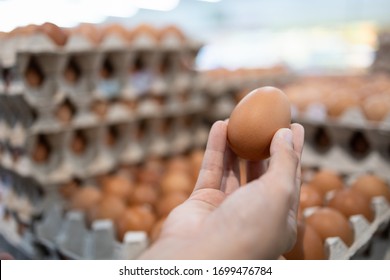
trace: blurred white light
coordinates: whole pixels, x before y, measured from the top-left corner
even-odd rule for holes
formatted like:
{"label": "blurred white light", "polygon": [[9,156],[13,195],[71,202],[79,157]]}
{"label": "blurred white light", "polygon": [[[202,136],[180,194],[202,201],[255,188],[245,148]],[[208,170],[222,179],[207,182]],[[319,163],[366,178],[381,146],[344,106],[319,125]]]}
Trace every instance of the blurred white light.
{"label": "blurred white light", "polygon": [[220,0],[199,0],[197,1],[207,2],[216,3],[222,1]]}
{"label": "blurred white light", "polygon": [[103,22],[105,18],[110,16],[115,17],[130,17],[136,14],[138,10],[135,6],[131,4],[132,0],[112,0],[105,2],[101,1],[87,0],[36,0],[32,1],[28,0],[10,0],[6,1],[0,1],[0,31],[9,31],[16,27],[31,24],[41,24],[45,22],[51,22],[62,27],[69,27],[74,26],[81,22],[98,23]]}
{"label": "blurred white light", "polygon": [[147,9],[163,11],[168,11],[172,10],[177,7],[180,1],[181,0],[129,0],[133,5],[139,8],[143,9]]}

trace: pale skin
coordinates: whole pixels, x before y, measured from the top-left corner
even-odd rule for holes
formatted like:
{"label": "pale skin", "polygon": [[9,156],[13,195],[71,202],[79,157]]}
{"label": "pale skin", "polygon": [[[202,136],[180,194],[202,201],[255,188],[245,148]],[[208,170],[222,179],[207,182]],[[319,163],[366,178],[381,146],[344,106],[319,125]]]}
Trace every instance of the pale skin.
{"label": "pale skin", "polygon": [[277,131],[274,136],[271,144],[269,161],[246,162],[247,184],[240,185],[239,159],[230,149],[227,142],[227,127],[228,121],[218,121],[213,126],[210,133],[202,165],[197,182],[189,199],[172,211],[164,224],[159,238],[141,255],[140,259],[276,259],[292,248],[295,242],[297,233],[297,213],[301,181],[300,176],[300,160],[304,139],[304,128],[298,124],[292,124],[290,129],[284,128]]}

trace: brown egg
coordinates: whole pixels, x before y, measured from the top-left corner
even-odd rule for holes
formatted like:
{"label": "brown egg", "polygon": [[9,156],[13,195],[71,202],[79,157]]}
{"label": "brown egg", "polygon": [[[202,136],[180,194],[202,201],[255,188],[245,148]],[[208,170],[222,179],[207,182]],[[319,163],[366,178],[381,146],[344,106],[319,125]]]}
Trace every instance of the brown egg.
{"label": "brown egg", "polygon": [[175,208],[179,205],[183,203],[188,197],[188,196],[181,192],[174,192],[162,196],[157,203],[156,208],[157,213],[159,217],[165,217]]}
{"label": "brown egg", "polygon": [[127,231],[144,231],[148,233],[151,231],[156,221],[155,215],[150,208],[143,206],[133,206],[126,209],[123,213],[119,219],[118,217],[116,224],[118,232],[118,236],[119,240],[123,240],[124,237]]}
{"label": "brown egg", "polygon": [[111,220],[115,222],[118,217],[119,219],[126,209],[126,206],[122,199],[112,195],[108,195],[103,197],[100,201],[88,209],[88,218],[89,224],[96,220],[107,219]]}
{"label": "brown egg", "polygon": [[311,180],[310,180],[309,184],[318,190],[324,195],[328,192],[334,190],[341,189],[345,186],[344,185],[342,178],[338,173],[332,170],[326,169],[322,169],[315,173]]}
{"label": "brown egg", "polygon": [[367,119],[371,121],[377,121],[375,122],[383,121],[390,112],[390,95],[388,94],[379,94],[375,95],[371,95],[369,96],[362,102],[361,107],[364,114]]}
{"label": "brown egg", "polygon": [[79,189],[78,189],[76,193],[71,197],[70,204],[70,208],[74,210],[78,210],[87,212],[92,206],[98,203],[98,201],[102,198],[102,194],[96,187],[90,186],[86,186]]}
{"label": "brown egg", "polygon": [[144,165],[139,167],[137,172],[136,173],[137,179],[139,183],[152,184],[154,185],[159,183],[163,174],[164,167],[162,162],[160,160],[156,159],[151,159],[153,160],[148,160]]}
{"label": "brown egg", "polygon": [[53,23],[47,22],[38,27],[38,31],[45,32],[43,33],[47,34],[54,43],[59,46],[63,46],[66,44],[68,37],[68,35],[63,29]]}
{"label": "brown egg", "polygon": [[166,165],[166,172],[183,172],[187,174],[190,173],[191,169],[190,162],[188,158],[184,156],[175,156],[167,160]]}
{"label": "brown egg", "polygon": [[162,28],[158,31],[157,36],[158,40],[163,40],[168,36],[174,36],[182,42],[186,42],[186,38],[184,34],[181,29],[174,25],[169,25]]}
{"label": "brown egg", "polygon": [[390,203],[390,187],[384,180],[377,176],[372,174],[366,174],[359,176],[351,185],[351,189],[353,189],[364,194],[366,196],[371,200],[373,197],[380,196],[384,196]]}
{"label": "brown egg", "polygon": [[101,43],[103,37],[101,29],[98,28],[95,24],[85,23],[81,23],[76,27],[71,29],[70,32],[72,34],[77,34],[83,36],[89,40],[93,45],[97,45]]}
{"label": "brown egg", "polygon": [[43,84],[44,80],[44,75],[40,67],[35,60],[31,60],[28,65],[25,71],[24,76],[26,83],[32,88],[37,88],[41,86]]}
{"label": "brown egg", "polygon": [[324,196],[323,195],[319,190],[308,184],[302,184],[300,192],[300,208],[303,209],[310,207],[321,206],[323,205]]}
{"label": "brown egg", "polygon": [[154,186],[150,184],[141,184],[143,183],[136,185],[130,197],[129,202],[129,203],[134,204],[148,204],[152,205],[156,204],[157,201],[159,197],[159,193],[157,188]]}
{"label": "brown egg", "polygon": [[92,102],[91,107],[90,106],[91,111],[101,118],[103,118],[106,116],[109,109],[109,105],[108,101],[104,100],[94,100],[96,101]]}
{"label": "brown egg", "polygon": [[66,199],[71,199],[72,196],[77,192],[80,187],[80,183],[76,180],[72,180],[68,182],[63,184],[59,187],[59,193]]}
{"label": "brown egg", "polygon": [[130,197],[130,196],[134,190],[134,187],[133,182],[126,177],[117,175],[110,175],[112,176],[107,176],[103,178],[102,178],[101,182],[102,186],[102,191],[107,194],[119,197],[120,198],[124,201],[127,202]]}
{"label": "brown egg", "polygon": [[147,36],[151,39],[153,40],[157,40],[158,36],[158,31],[152,26],[148,24],[140,24],[132,30],[130,30],[129,37],[130,41],[135,40],[140,37],[143,36]]}
{"label": "brown egg", "polygon": [[330,237],[340,237],[348,247],[352,244],[354,240],[354,233],[349,221],[342,213],[335,209],[328,207],[322,207],[317,210],[312,214],[306,218],[306,223],[310,225],[319,235],[323,241]]}
{"label": "brown egg", "polygon": [[103,27],[101,30],[103,37],[104,37],[115,34],[116,35],[117,35],[124,40],[127,41],[130,39],[130,32],[127,28],[120,24],[115,23],[111,23]]}
{"label": "brown egg", "polygon": [[192,191],[194,187],[193,181],[190,175],[186,174],[187,173],[171,171],[168,173],[164,174],[160,182],[161,192],[165,194],[173,192],[182,192],[186,194],[190,194]]}
{"label": "brown egg", "polygon": [[309,225],[302,222],[298,222],[297,233],[297,240],[293,248],[288,252],[283,255],[288,260],[322,260],[326,259],[325,254],[323,241],[316,231]]}
{"label": "brown egg", "polygon": [[50,153],[50,147],[48,143],[44,141],[38,141],[34,149],[33,150],[32,155],[31,155],[34,162],[39,163],[45,163],[49,159]]}
{"label": "brown egg", "polygon": [[348,91],[336,91],[338,92],[333,92],[329,101],[328,108],[328,115],[331,117],[339,117],[348,109],[359,106],[359,100],[357,95],[352,92]]}
{"label": "brown egg", "polygon": [[364,216],[368,221],[372,221],[374,217],[374,214],[372,209],[370,200],[363,194],[357,191],[350,188],[346,188],[337,190],[333,193],[331,199],[327,202],[327,206],[335,209],[339,211],[343,214],[348,218],[351,216],[360,214]]}
{"label": "brown egg", "polygon": [[68,123],[71,121],[75,111],[70,102],[64,102],[56,109],[55,114],[56,118],[60,120],[60,121],[64,123]]}
{"label": "brown egg", "polygon": [[83,154],[87,148],[87,140],[84,134],[80,132],[76,132],[71,142],[71,149],[74,154],[79,155]]}
{"label": "brown egg", "polygon": [[286,95],[279,89],[272,87],[263,87],[252,91],[239,102],[231,113],[227,130],[227,136],[228,142],[233,151],[241,158],[251,160],[261,160],[270,157],[270,145],[273,137],[277,130],[281,128],[290,128],[291,118],[290,104]]}

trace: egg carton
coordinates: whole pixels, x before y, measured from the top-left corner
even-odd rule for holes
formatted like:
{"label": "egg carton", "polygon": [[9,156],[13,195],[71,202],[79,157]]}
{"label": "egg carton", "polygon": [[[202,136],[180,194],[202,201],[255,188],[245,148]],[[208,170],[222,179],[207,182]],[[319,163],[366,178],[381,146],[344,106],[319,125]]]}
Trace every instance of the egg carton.
{"label": "egg carton", "polygon": [[351,110],[351,114],[345,115],[344,122],[324,122],[323,120],[313,121],[303,120],[299,118],[293,118],[293,121],[300,123],[305,127],[305,143],[303,151],[302,160],[303,165],[334,168],[342,172],[353,173],[367,171],[372,171],[385,178],[390,178],[387,171],[390,166],[390,156],[388,151],[390,131],[384,126],[363,126],[360,121],[355,118],[357,124],[352,124],[355,115]]}
{"label": "egg carton", "polygon": [[148,247],[150,242],[146,233],[142,232],[131,231],[126,233],[123,242],[119,242],[116,238],[115,230],[111,220],[97,220],[92,223],[91,228],[87,228],[85,221],[84,213],[77,211],[69,211],[64,214],[64,209],[57,205],[52,208],[43,219],[43,220],[36,225],[35,237],[38,242],[58,254],[59,258],[64,259],[80,259],[95,260],[100,259],[107,260],[130,259],[135,259]]}
{"label": "egg carton", "polygon": [[[354,232],[354,241],[350,246],[346,245],[340,237],[330,237],[325,240],[325,254],[329,260],[345,260],[353,258],[357,254],[366,248],[372,238],[373,238],[374,234],[389,224],[390,218],[390,205],[385,197],[376,197],[372,199],[371,204],[374,211],[374,218],[372,222],[370,222],[362,215],[354,215],[349,218],[349,222]],[[304,216],[308,217],[316,211],[317,207],[315,207],[305,209]]]}
{"label": "egg carton", "polygon": [[368,120],[365,116],[360,107],[353,107],[349,108],[340,116],[336,118],[328,118],[325,106],[322,104],[316,103],[308,106],[304,112],[300,113],[299,110],[292,105],[292,112],[294,112],[293,118],[300,122],[306,123],[312,123],[335,126],[348,127],[365,130],[366,129],[373,130],[390,131],[390,113],[380,122],[376,122]]}

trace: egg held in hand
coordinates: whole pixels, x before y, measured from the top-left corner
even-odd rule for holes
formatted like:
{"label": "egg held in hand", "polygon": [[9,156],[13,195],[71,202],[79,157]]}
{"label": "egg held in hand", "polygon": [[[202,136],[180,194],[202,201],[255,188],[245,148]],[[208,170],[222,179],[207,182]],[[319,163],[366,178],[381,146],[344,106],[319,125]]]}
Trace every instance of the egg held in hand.
{"label": "egg held in hand", "polygon": [[281,128],[289,128],[291,121],[291,112],[289,100],[285,94],[280,90],[270,86],[256,89],[251,92],[240,101],[231,113],[227,130],[227,140],[232,150],[241,158],[253,161],[267,159],[270,155],[270,145],[273,137],[277,130]]}

